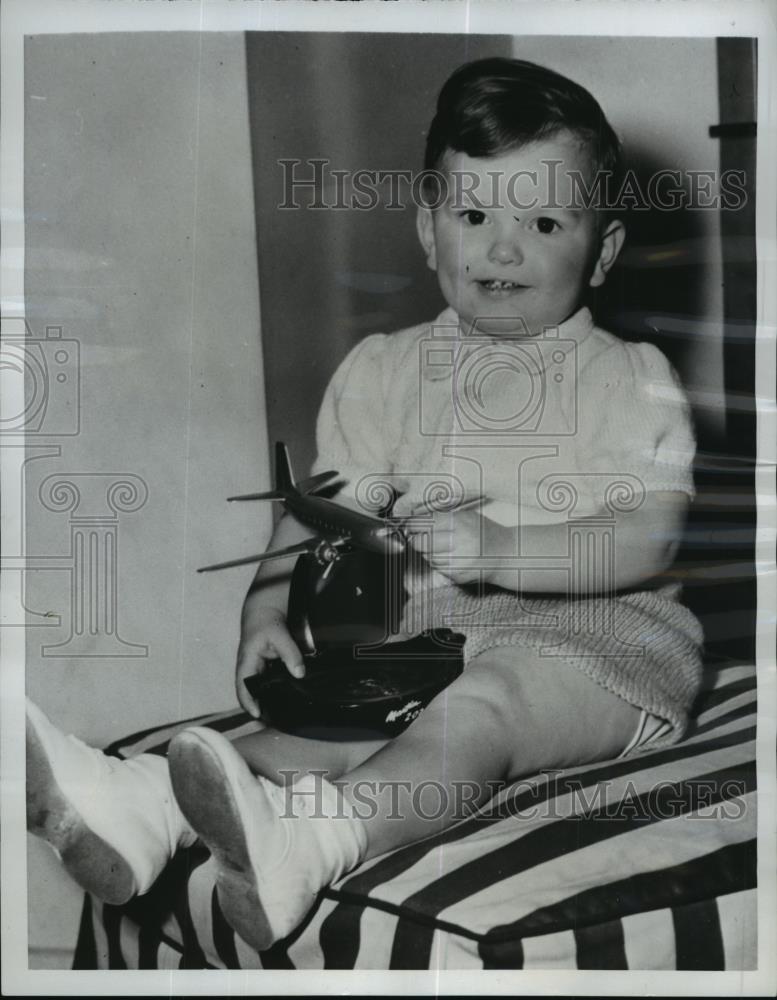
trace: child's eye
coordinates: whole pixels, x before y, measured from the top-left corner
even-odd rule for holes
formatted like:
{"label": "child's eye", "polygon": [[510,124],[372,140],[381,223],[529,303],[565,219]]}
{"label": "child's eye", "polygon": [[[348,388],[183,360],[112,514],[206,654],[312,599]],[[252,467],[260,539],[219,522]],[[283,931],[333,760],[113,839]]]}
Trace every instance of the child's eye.
{"label": "child's eye", "polygon": [[539,217],[533,223],[534,227],[542,234],[551,234],[561,227],[556,220],[549,217]]}
{"label": "child's eye", "polygon": [[472,209],[461,212],[460,217],[471,226],[477,226],[481,225],[486,221],[486,217],[483,211]]}

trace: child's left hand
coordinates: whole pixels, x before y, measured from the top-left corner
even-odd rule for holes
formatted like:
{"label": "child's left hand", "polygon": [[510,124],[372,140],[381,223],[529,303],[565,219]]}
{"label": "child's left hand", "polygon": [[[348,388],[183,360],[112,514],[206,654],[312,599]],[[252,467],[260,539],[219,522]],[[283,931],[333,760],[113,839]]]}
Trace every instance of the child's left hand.
{"label": "child's left hand", "polygon": [[491,521],[472,509],[445,511],[430,511],[426,506],[415,507],[405,527],[409,535],[409,544],[417,551],[423,554],[431,566],[457,583],[467,583],[480,580],[489,581],[493,566],[489,567],[486,553],[497,551],[489,543]]}

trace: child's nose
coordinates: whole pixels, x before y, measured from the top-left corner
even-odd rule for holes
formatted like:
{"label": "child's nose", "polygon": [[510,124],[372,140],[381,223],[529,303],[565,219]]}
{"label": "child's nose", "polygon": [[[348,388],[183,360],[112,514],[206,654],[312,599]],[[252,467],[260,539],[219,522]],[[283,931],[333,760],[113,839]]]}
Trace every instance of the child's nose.
{"label": "child's nose", "polygon": [[505,235],[495,239],[489,251],[489,261],[502,264],[520,264],[523,260],[523,256],[522,251],[518,242],[515,238],[510,238]]}

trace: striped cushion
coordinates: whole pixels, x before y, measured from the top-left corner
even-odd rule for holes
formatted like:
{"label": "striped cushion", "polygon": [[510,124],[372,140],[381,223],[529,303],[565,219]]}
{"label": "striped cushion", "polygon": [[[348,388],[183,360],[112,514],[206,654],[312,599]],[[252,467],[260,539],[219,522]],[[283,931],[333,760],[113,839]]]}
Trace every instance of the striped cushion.
{"label": "striped cushion", "polygon": [[[76,968],[535,969],[755,969],[756,956],[755,669],[732,664],[715,671],[711,688],[700,697],[691,731],[682,744],[621,759],[543,775],[509,786],[474,817],[434,837],[368,862],[322,894],[303,926],[267,952],[256,954],[233,933],[220,913],[208,853],[198,847],[178,853],[150,893],[119,909],[86,899],[76,959]],[[139,734],[112,747],[121,756],[148,750],[162,753],[172,734],[195,722],[235,736],[255,725],[243,714],[222,713]]]}

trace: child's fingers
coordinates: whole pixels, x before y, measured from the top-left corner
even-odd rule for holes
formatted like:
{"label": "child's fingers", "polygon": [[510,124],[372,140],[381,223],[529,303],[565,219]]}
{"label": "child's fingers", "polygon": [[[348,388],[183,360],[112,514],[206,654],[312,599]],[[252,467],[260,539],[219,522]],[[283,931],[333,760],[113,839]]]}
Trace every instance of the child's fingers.
{"label": "child's fingers", "polygon": [[289,672],[298,679],[305,677],[305,667],[302,654],[284,625],[273,630],[270,638],[275,649],[277,656],[282,659]]}
{"label": "child's fingers", "polygon": [[237,699],[242,709],[254,718],[259,719],[261,712],[259,704],[250,694],[245,685],[245,680],[249,677],[262,672],[264,665],[264,659],[256,654],[251,654],[250,650],[241,647],[238,657],[235,682]]}

